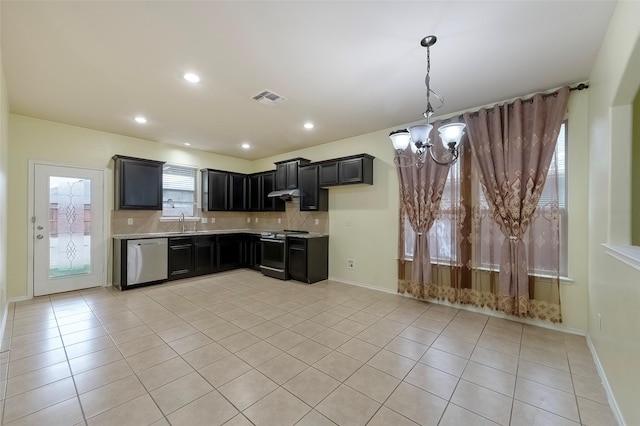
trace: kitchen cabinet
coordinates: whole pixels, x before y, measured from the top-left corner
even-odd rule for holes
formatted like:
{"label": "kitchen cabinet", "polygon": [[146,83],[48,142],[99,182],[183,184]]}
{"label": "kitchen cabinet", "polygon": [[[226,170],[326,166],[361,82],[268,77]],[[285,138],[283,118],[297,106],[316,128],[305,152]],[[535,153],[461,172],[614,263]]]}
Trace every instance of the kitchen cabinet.
{"label": "kitchen cabinet", "polygon": [[247,195],[246,182],[247,178],[246,175],[234,173],[229,173],[229,206],[228,210],[235,211],[243,211],[247,210]]}
{"label": "kitchen cabinet", "polygon": [[319,166],[319,185],[322,187],[355,184],[373,184],[373,163],[374,157],[367,154],[360,154],[353,156],[338,158],[317,163]]}
{"label": "kitchen cabinet", "polygon": [[205,211],[243,211],[247,209],[247,194],[246,175],[242,174],[210,169],[201,169],[202,195],[202,209]]}
{"label": "kitchen cabinet", "polygon": [[213,211],[228,210],[228,181],[229,177],[227,172],[205,169],[201,170],[201,196],[202,210],[207,211]]}
{"label": "kitchen cabinet", "polygon": [[233,269],[241,267],[243,263],[244,245],[245,240],[244,235],[232,234],[227,235],[219,235],[217,238],[217,270],[220,271]]}
{"label": "kitchen cabinet", "polygon": [[295,189],[299,187],[298,177],[299,175],[298,171],[299,167],[309,164],[310,160],[302,158],[297,158],[275,163],[276,167],[275,184],[275,190]]}
{"label": "kitchen cabinet", "polygon": [[307,283],[314,283],[328,278],[328,237],[305,238],[287,237],[288,265],[288,272],[290,277],[295,280]]}
{"label": "kitchen cabinet", "polygon": [[196,236],[193,248],[194,248],[194,274],[197,275],[209,274],[215,272],[217,268],[216,243],[216,235],[204,235],[202,236]]}
{"label": "kitchen cabinet", "polygon": [[260,271],[260,267],[262,256],[262,243],[260,240],[260,236],[250,236],[246,239],[245,246],[245,265],[249,268]]}
{"label": "kitchen cabinet", "polygon": [[276,171],[271,171],[248,176],[248,181],[247,185],[248,191],[247,197],[248,203],[248,210],[255,211],[285,211],[285,202],[281,199],[277,197],[268,197],[269,193],[275,190]]}
{"label": "kitchen cabinet", "polygon": [[168,279],[171,280],[185,278],[193,275],[194,269],[194,263],[193,259],[194,249],[194,244],[191,236],[182,236],[169,238],[168,263]]}
{"label": "kitchen cabinet", "polygon": [[114,176],[115,180],[114,189],[115,198],[114,203],[116,210],[162,210],[162,174],[164,162],[143,159],[117,155],[113,157],[114,161]]}
{"label": "kitchen cabinet", "polygon": [[328,211],[328,189],[320,188],[319,183],[319,166],[316,164],[299,167],[299,178],[300,202],[300,211]]}
{"label": "kitchen cabinet", "polygon": [[270,172],[262,174],[262,203],[261,207],[262,211],[285,211],[285,201],[280,198],[276,197],[268,197],[268,194],[276,190],[276,172]]}

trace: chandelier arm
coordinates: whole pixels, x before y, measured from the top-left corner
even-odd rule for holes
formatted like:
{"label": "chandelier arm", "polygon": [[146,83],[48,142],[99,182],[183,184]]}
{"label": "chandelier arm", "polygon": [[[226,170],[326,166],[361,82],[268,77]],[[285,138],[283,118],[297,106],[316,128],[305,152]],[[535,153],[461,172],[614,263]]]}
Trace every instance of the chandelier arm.
{"label": "chandelier arm", "polygon": [[444,162],[439,160],[434,156],[432,148],[433,145],[430,145],[428,148],[429,153],[432,160],[439,165],[446,166],[450,165],[456,162],[459,156],[459,152],[457,148],[454,148],[448,152],[451,152],[452,158],[450,161],[446,161]]}

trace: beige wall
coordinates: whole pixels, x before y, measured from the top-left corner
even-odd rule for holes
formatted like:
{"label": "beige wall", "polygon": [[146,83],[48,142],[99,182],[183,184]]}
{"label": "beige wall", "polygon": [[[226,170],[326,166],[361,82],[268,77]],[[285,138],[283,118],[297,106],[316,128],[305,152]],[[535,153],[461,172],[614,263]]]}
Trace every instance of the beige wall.
{"label": "beige wall", "polygon": [[207,167],[246,173],[252,172],[252,165],[250,161],[164,144],[37,119],[11,114],[9,118],[9,159],[10,157],[8,204],[8,218],[10,225],[7,241],[11,241],[11,249],[8,255],[8,298],[24,297],[28,294],[27,287],[28,233],[29,221],[28,202],[29,160],[38,160],[65,165],[107,169],[105,177],[105,189],[108,201],[104,220],[109,223],[109,213],[113,208],[113,163],[110,158],[116,154],[138,157],[200,167]]}
{"label": "beige wall", "polygon": [[[6,311],[7,305],[7,219],[8,205],[7,201],[8,181],[8,124],[9,110],[7,89],[2,64],[2,56],[0,51],[0,207],[0,242],[0,328]],[[4,330],[0,329],[0,338]]]}
{"label": "beige wall", "polygon": [[588,332],[626,424],[640,425],[640,322],[640,271],[623,263],[605,252],[602,243],[630,244],[631,104],[640,84],[640,2],[622,1],[618,4],[590,77],[589,101],[590,129],[589,218],[589,323]]}

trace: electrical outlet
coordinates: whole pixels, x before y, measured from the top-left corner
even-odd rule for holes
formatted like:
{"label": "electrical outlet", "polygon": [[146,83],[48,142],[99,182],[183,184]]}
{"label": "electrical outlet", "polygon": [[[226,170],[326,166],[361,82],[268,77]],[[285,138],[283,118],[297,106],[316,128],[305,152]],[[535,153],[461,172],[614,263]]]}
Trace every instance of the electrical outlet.
{"label": "electrical outlet", "polygon": [[598,325],[599,327],[599,331],[602,331],[602,317],[600,313],[597,313],[598,321],[599,321]]}
{"label": "electrical outlet", "polygon": [[208,220],[206,217],[202,217],[201,219],[201,223],[204,224],[205,224],[209,221]]}
{"label": "electrical outlet", "polygon": [[256,217],[255,219],[255,223],[258,223],[259,222],[259,218]]}
{"label": "electrical outlet", "polygon": [[128,218],[127,220],[127,224],[129,225],[133,225],[133,218]]}
{"label": "electrical outlet", "polygon": [[281,218],[278,218],[277,223],[280,224],[281,222]]}
{"label": "electrical outlet", "polygon": [[247,222],[248,223],[252,222],[251,221],[250,217],[248,217],[246,218]]}
{"label": "electrical outlet", "polygon": [[214,216],[212,219],[211,217],[211,223],[214,224],[215,224],[216,220]]}
{"label": "electrical outlet", "polygon": [[355,260],[353,259],[347,259],[347,269],[355,269]]}
{"label": "electrical outlet", "polygon": [[319,219],[316,218],[315,221],[315,225],[319,225]]}

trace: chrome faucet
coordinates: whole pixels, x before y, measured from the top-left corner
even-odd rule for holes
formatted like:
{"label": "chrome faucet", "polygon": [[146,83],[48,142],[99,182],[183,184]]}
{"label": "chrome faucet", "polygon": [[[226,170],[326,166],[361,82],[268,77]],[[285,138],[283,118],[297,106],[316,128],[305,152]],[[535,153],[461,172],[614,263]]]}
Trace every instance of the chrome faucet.
{"label": "chrome faucet", "polygon": [[179,221],[182,225],[182,233],[185,233],[185,217],[184,213],[181,213],[181,215]]}

